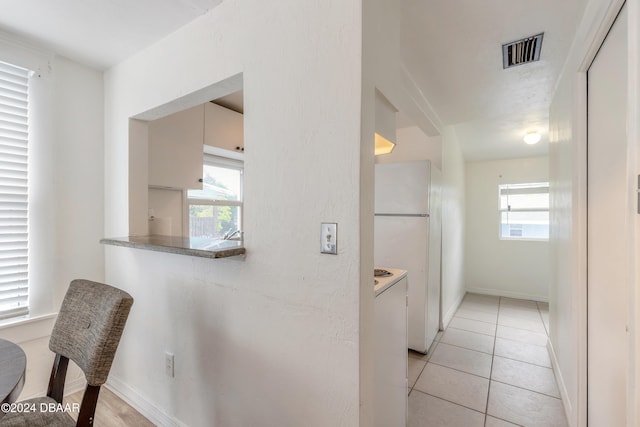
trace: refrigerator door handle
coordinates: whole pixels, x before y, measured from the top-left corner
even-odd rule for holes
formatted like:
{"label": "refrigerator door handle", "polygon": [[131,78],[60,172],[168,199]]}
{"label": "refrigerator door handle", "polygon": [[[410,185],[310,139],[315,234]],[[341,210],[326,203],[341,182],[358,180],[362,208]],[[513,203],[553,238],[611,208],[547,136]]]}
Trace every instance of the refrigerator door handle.
{"label": "refrigerator door handle", "polygon": [[388,213],[375,213],[374,216],[396,217],[429,217],[429,214],[408,214]]}

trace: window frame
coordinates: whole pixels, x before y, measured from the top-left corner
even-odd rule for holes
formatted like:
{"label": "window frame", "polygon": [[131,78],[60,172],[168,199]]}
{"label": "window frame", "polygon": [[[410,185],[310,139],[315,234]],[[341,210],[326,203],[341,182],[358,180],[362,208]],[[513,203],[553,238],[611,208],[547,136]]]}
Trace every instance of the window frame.
{"label": "window frame", "polygon": [[239,208],[238,219],[239,230],[242,230],[244,219],[244,161],[205,152],[203,155],[203,169],[205,165],[217,167],[238,170],[241,174],[239,193],[239,200],[225,200],[189,198],[188,194],[189,190],[184,190],[184,221],[183,225],[185,232],[185,236],[191,238],[190,225],[191,220],[190,213],[190,209],[192,205],[218,206],[226,206]]}
{"label": "window frame", "polygon": [[503,213],[516,212],[528,213],[529,212],[547,212],[548,215],[550,211],[550,207],[544,208],[545,207],[538,208],[534,207],[530,208],[520,208],[512,209],[510,205],[505,209],[501,207],[502,203],[502,196],[503,190],[511,190],[519,187],[526,188],[546,188],[547,192],[539,192],[541,193],[545,193],[549,196],[549,181],[541,181],[537,182],[527,182],[504,184],[498,184],[498,236],[499,240],[510,241],[529,241],[542,242],[549,241],[549,235],[550,219],[547,223],[547,237],[533,237],[511,236],[503,236],[502,231],[503,222],[502,221],[502,217]]}

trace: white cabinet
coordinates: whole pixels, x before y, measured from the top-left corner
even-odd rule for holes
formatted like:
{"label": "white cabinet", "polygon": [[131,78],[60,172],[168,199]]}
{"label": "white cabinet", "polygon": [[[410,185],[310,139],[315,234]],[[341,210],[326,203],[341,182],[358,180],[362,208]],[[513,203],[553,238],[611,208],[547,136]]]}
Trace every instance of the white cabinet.
{"label": "white cabinet", "polygon": [[179,189],[199,189],[203,187],[201,182],[203,166],[203,144],[242,153],[244,146],[243,115],[208,101],[207,103],[149,122],[149,146],[148,150],[149,160],[149,186]]}
{"label": "white cabinet", "polygon": [[375,297],[374,305],[374,427],[406,426],[408,397],[407,380],[407,287],[407,279],[404,277]]}
{"label": "white cabinet", "polygon": [[149,145],[148,149],[149,161],[149,185],[160,187],[198,189],[202,188],[201,182],[203,167],[204,115],[204,106],[200,105],[163,118],[149,122]]}
{"label": "white cabinet", "polygon": [[210,102],[206,102],[204,107],[205,109],[205,135],[204,144],[236,152],[242,152],[244,148],[243,115],[239,113]]}

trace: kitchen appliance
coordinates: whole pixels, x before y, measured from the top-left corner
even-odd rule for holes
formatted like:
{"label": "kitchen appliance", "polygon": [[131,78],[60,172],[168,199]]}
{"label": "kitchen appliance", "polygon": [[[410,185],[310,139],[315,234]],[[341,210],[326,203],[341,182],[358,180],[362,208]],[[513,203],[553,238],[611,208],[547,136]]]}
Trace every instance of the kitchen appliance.
{"label": "kitchen appliance", "polygon": [[373,427],[407,426],[407,406],[408,402],[407,389],[408,384],[407,377],[408,368],[407,349],[407,307],[406,303],[407,289],[406,271],[390,268],[376,269],[378,283],[374,287],[375,296],[374,305],[374,326],[373,330],[374,344],[373,360],[374,370],[374,422]]}
{"label": "kitchen appliance", "polygon": [[440,192],[441,172],[428,161],[396,162],[375,165],[375,212],[374,257],[375,265],[387,265],[407,271],[408,287],[408,347],[423,354],[427,352],[440,328],[441,321],[440,302],[441,276],[440,272],[441,254],[441,201]]}

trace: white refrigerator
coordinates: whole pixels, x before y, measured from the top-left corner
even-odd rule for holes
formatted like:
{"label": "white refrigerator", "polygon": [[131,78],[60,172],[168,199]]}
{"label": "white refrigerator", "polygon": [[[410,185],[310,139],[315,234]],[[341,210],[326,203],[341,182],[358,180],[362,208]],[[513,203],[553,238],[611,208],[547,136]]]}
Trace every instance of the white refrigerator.
{"label": "white refrigerator", "polygon": [[395,162],[375,165],[375,209],[374,262],[377,267],[388,267],[407,270],[408,288],[408,347],[416,351],[426,354],[441,326],[440,304],[441,284],[441,172],[428,161]]}

